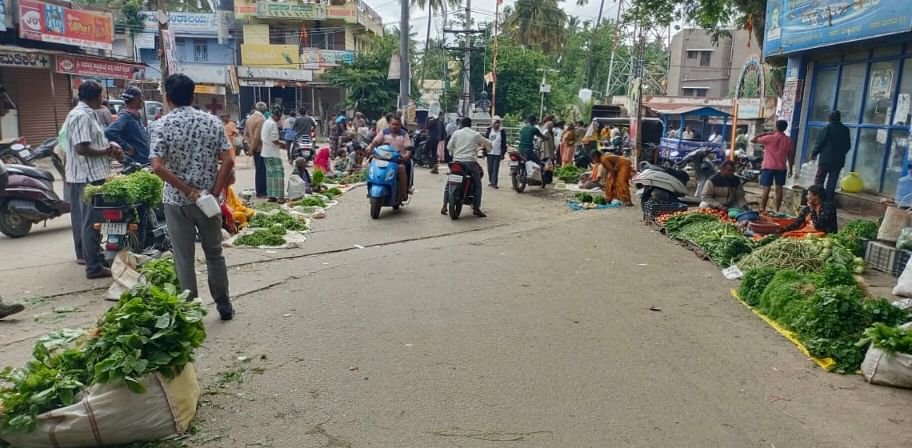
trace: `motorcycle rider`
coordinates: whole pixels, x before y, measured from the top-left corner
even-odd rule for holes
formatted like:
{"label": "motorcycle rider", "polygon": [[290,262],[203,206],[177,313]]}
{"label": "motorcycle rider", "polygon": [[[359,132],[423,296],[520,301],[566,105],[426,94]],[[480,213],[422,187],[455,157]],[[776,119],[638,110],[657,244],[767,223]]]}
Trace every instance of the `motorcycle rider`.
{"label": "motorcycle rider", "polygon": [[104,130],[105,136],[109,141],[115,142],[123,148],[126,161],[144,165],[149,163],[149,137],[143,125],[141,120],[144,101],[142,91],[134,86],[128,86],[120,96],[125,103],[125,107],[120,110],[115,121]]}
{"label": "motorcycle rider", "polygon": [[[481,167],[477,162],[476,157],[478,148],[482,146],[489,150],[493,148],[492,142],[470,127],[472,120],[468,117],[463,117],[460,123],[461,128],[454,132],[447,145],[447,149],[451,154],[453,162],[460,162],[466,167],[471,179],[474,193],[473,214],[478,217],[487,217],[481,210],[482,180],[483,173]],[[448,190],[445,190],[444,203],[441,213],[447,215]]]}
{"label": "motorcycle rider", "polygon": [[378,146],[385,145],[389,145],[399,151],[402,163],[398,164],[397,171],[398,176],[400,200],[404,202],[408,200],[410,180],[410,169],[405,166],[410,166],[411,152],[410,148],[412,143],[407,131],[402,128],[402,123],[400,118],[394,117],[390,119],[387,129],[380,130],[372,142],[368,145],[367,150],[368,157],[372,157],[373,149]]}
{"label": "motorcycle rider", "polygon": [[526,121],[526,125],[520,130],[518,148],[521,155],[527,160],[532,161],[541,166],[543,166],[541,160],[535,151],[534,146],[535,138],[537,137],[541,139],[547,138],[541,132],[537,126],[537,118],[533,115],[529,115]]}

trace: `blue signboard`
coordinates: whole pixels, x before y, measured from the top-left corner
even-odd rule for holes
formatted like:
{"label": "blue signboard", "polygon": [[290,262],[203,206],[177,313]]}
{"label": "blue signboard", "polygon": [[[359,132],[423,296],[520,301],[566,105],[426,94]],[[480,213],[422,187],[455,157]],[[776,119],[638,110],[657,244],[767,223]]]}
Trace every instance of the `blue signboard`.
{"label": "blue signboard", "polygon": [[909,0],[769,0],[767,6],[764,52],[765,56],[784,54],[820,47],[906,32],[912,30],[912,9]]}

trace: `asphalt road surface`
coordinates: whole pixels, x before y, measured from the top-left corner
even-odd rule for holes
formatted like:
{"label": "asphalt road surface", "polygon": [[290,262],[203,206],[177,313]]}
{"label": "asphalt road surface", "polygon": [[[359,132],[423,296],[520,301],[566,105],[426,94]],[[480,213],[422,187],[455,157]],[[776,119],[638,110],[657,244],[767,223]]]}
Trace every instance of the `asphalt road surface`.
{"label": "asphalt road surface", "polygon": [[[469,215],[455,222],[439,214],[444,177],[419,170],[413,202],[397,213],[385,208],[380,220],[370,220],[363,187],[344,195],[324,220],[316,220],[304,248],[291,250],[229,249],[227,255],[237,311],[236,320],[221,324],[213,308],[206,319],[209,337],[196,362],[204,392],[194,433],[182,442],[187,446],[226,447],[912,447],[911,391],[868,385],[861,376],[826,373],[728,294],[738,283],[725,281],[718,269],[641,224],[638,209],[572,212],[562,204],[562,194],[531,188],[521,195],[509,190],[505,172],[499,190],[485,189],[486,220]],[[26,361],[36,336],[58,328],[87,326],[109,305],[98,298],[107,281],[85,281],[73,258],[67,220],[63,218],[19,241],[0,237],[0,289],[7,300],[25,301],[31,308],[17,319],[0,322],[0,365],[18,365]],[[251,185],[252,172],[240,171],[241,184]]]}

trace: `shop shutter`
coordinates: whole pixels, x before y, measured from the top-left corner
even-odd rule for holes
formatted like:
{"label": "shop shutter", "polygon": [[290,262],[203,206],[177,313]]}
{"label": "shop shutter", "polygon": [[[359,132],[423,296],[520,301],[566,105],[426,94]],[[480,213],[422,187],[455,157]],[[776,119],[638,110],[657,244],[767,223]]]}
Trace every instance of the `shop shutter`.
{"label": "shop shutter", "polygon": [[29,143],[33,145],[39,144],[47,138],[56,137],[72,105],[70,83],[68,75],[53,73],[54,81],[53,96],[50,81],[49,70],[43,69],[15,68],[3,68],[2,73],[2,82],[6,87],[11,98],[18,108],[19,133]]}

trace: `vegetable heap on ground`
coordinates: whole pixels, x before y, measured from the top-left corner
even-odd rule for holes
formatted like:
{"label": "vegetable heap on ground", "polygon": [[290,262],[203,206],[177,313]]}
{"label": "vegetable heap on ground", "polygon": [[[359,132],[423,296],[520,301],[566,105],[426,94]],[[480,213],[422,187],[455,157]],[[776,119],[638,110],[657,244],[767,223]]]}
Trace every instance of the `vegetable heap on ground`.
{"label": "vegetable heap on ground", "polygon": [[352,184],[357,183],[364,182],[366,178],[366,171],[362,170],[363,171],[358,171],[348,175],[337,178],[336,181],[340,184]]}
{"label": "vegetable heap on ground", "polygon": [[910,316],[884,299],[868,299],[854,278],[849,267],[832,260],[824,263],[817,272],[800,272],[794,269],[769,266],[752,269],[744,275],[739,293],[744,301],[795,334],[814,357],[835,359],[835,371],[845,373],[857,370],[863,359],[865,350],[859,343],[866,328],[876,323],[894,326],[907,320]]}
{"label": "vegetable heap on ground", "polygon": [[872,221],[861,219],[857,219],[848,223],[834,235],[831,237],[854,255],[860,257],[864,256],[861,239],[873,240],[876,239],[878,231],[878,224]]}
{"label": "vegetable heap on ground", "polygon": [[291,203],[292,206],[309,206],[325,208],[327,204],[321,197],[317,196],[311,195],[298,200]]}
{"label": "vegetable heap on ground", "polygon": [[297,231],[303,231],[308,229],[305,218],[295,216],[283,210],[278,211],[270,214],[264,213],[256,214],[249,223],[249,227],[254,228],[270,228],[277,224],[286,230]]}
{"label": "vegetable heap on ground", "polygon": [[203,344],[206,334],[202,319],[206,312],[199,301],[186,301],[186,294],[178,295],[174,284],[152,285],[144,284],[122,295],[118,302],[101,317],[95,328],[80,337],[68,336],[64,340],[43,338],[34,346],[33,358],[22,368],[7,368],[0,375],[0,430],[29,431],[35,428],[37,416],[45,412],[78,402],[85,388],[92,385],[123,382],[134,393],[144,393],[143,376],[156,371],[167,378],[174,378],[193,357],[193,350]]}
{"label": "vegetable heap on ground", "polygon": [[872,344],[876,347],[892,353],[897,353],[912,354],[912,329],[899,326],[893,326],[882,323],[876,323],[864,332],[864,338],[858,344],[863,345]]}
{"label": "vegetable heap on ground", "polygon": [[257,229],[252,232],[240,236],[235,239],[234,244],[241,246],[250,246],[254,247],[267,246],[281,246],[286,244],[285,235],[287,230],[280,224],[276,224],[268,228]]}
{"label": "vegetable heap on ground", "polygon": [[333,187],[322,193],[322,194],[326,196],[330,199],[333,199],[334,197],[341,196],[343,193],[339,188],[335,187]]}
{"label": "vegetable heap on ground", "polygon": [[700,247],[713,262],[722,267],[727,267],[736,262],[760,244],[745,237],[736,225],[721,221],[718,214],[708,214],[698,211],[679,213],[663,221],[666,233],[670,236],[690,242]]}
{"label": "vegetable heap on ground", "polygon": [[153,285],[163,285],[167,284],[178,285],[179,283],[176,273],[173,257],[162,258],[150,260],[142,264],[139,268],[139,273],[144,276],[146,283]]}
{"label": "vegetable heap on ground", "polygon": [[579,192],[574,195],[575,199],[578,201],[582,203],[590,203],[594,201],[594,198],[592,194],[583,192]]}
{"label": "vegetable heap on ground", "polygon": [[743,273],[757,268],[791,269],[804,273],[818,272],[828,261],[845,267],[851,271],[861,275],[864,271],[864,261],[860,257],[855,257],[833,239],[810,236],[804,239],[782,238],[754,251],[749,255],[740,260],[737,264]]}
{"label": "vegetable heap on ground", "polygon": [[108,200],[115,200],[130,204],[144,204],[152,207],[156,207],[161,204],[163,196],[163,181],[157,176],[149,172],[141,170],[127,175],[118,175],[108,180],[104,184],[96,186],[88,186],[84,189],[83,198],[86,202],[91,202],[93,196],[97,193],[103,193]]}
{"label": "vegetable heap on ground", "polygon": [[575,165],[571,164],[565,164],[558,168],[555,175],[560,179],[566,181],[575,181],[579,179],[580,173],[579,169]]}

